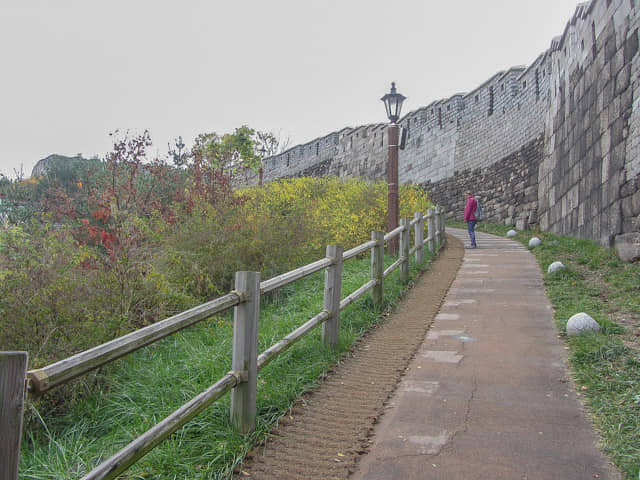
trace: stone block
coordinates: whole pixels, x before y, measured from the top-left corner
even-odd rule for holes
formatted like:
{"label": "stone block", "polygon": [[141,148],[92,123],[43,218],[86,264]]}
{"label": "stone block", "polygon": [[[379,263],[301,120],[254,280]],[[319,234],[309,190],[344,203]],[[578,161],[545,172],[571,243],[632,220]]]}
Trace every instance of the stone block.
{"label": "stone block", "polygon": [[629,86],[631,77],[631,64],[627,64],[619,71],[615,78],[615,95],[618,96],[622,94]]}
{"label": "stone block", "polygon": [[607,63],[613,60],[617,52],[616,39],[615,35],[615,31],[612,26],[609,30],[609,24],[607,27],[609,31],[604,45],[605,62]]}
{"label": "stone block", "polygon": [[616,199],[608,210],[607,212],[609,217],[609,227],[610,241],[609,246],[612,246],[615,236],[622,233],[622,219],[621,200]]}
{"label": "stone block", "polygon": [[591,227],[591,233],[590,237],[593,239],[599,239],[600,237],[601,226],[599,221],[593,221],[593,219],[592,218]]}
{"label": "stone block", "polygon": [[640,180],[640,178],[636,179],[625,182],[621,187],[620,193],[621,197],[625,197],[633,195],[636,192],[638,192]]}
{"label": "stone block", "polygon": [[610,127],[611,141],[611,145],[614,146],[618,145],[620,142],[624,141],[625,133],[625,119],[619,116],[612,122]]}
{"label": "stone block", "polygon": [[609,116],[609,122],[610,124],[614,122],[621,117],[621,99],[617,94],[612,100],[608,110]]}
{"label": "stone block", "polygon": [[624,54],[622,50],[618,50],[611,60],[610,65],[609,63],[610,67],[611,75],[614,77],[618,74],[625,65],[624,58]]}
{"label": "stone block", "polygon": [[591,123],[590,123],[585,133],[586,144],[588,148],[592,146],[594,137],[592,128],[593,124]]}
{"label": "stone block", "polygon": [[610,243],[609,237],[610,233],[609,231],[610,227],[607,214],[608,213],[604,212],[598,216],[594,218],[594,222],[598,222],[600,226],[599,233],[600,233],[599,237],[596,237],[601,244],[609,246],[609,241]]}
{"label": "stone block", "polygon": [[[606,154],[610,151],[611,143],[611,134],[608,128],[602,133],[602,134],[600,138],[600,144],[601,152],[605,153]],[[608,126],[608,122],[607,120],[607,124]]]}
{"label": "stone block", "polygon": [[623,169],[625,164],[626,158],[626,142],[620,142],[611,150],[610,159],[610,171],[614,172],[615,171]]}
{"label": "stone block", "polygon": [[630,63],[632,59],[638,51],[638,28],[636,28],[628,37],[625,42],[623,49],[623,56],[625,64]]}
{"label": "stone block", "polygon": [[627,112],[629,110],[633,108],[634,90],[633,88],[628,88],[623,92],[622,92],[620,96],[621,104],[621,108],[623,112]]}
{"label": "stone block", "polygon": [[623,218],[623,228],[621,233],[633,233],[640,232],[640,215],[629,218]]}
{"label": "stone block", "polygon": [[615,90],[615,82],[610,80],[609,83],[608,81],[602,91],[603,95],[603,101],[605,106],[610,104],[614,96]]}
{"label": "stone block", "polygon": [[580,203],[578,207],[578,227],[583,228],[585,224],[585,211],[586,211],[584,203]]}
{"label": "stone block", "polygon": [[528,226],[527,218],[518,218],[515,223],[516,229],[522,231],[527,230]]}
{"label": "stone block", "polygon": [[640,232],[634,232],[630,233],[626,233],[616,236],[614,243],[617,254],[623,261],[630,262],[637,261],[640,257]]}
{"label": "stone block", "polygon": [[631,216],[636,216],[640,215],[640,190],[637,190],[631,197]]}
{"label": "stone block", "polygon": [[629,218],[635,216],[633,205],[632,197],[627,197],[622,199],[621,203],[622,209],[622,214],[623,218]]}

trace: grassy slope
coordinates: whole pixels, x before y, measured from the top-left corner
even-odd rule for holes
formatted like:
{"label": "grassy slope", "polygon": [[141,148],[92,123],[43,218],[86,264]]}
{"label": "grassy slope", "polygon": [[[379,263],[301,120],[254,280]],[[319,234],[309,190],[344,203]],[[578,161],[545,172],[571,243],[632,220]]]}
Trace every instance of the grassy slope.
{"label": "grassy slope", "polygon": [[[114,453],[221,377],[231,368],[232,322],[231,315],[211,319],[120,360],[101,374],[101,388],[90,391],[72,412],[58,418],[42,419],[42,428],[26,432],[20,468],[22,479],[76,479],[89,471],[93,466]],[[301,392],[312,387],[319,376],[347,352],[357,338],[380,318],[380,312],[375,311],[369,298],[365,296],[341,313],[340,348],[334,352],[323,347],[318,328],[262,370],[259,376],[257,429],[248,438],[237,435],[229,425],[229,394],[224,397],[150,453],[121,478],[135,479],[211,479],[226,478],[252,445],[264,438],[268,432]],[[279,297],[263,303],[259,342],[261,352],[322,309],[323,278],[321,272],[280,290]],[[346,261],[343,279],[343,297],[369,280],[370,259]],[[385,282],[385,299],[391,306],[405,289],[394,272]],[[419,267],[412,264],[411,277],[418,273]],[[387,266],[393,262],[387,257]]]}

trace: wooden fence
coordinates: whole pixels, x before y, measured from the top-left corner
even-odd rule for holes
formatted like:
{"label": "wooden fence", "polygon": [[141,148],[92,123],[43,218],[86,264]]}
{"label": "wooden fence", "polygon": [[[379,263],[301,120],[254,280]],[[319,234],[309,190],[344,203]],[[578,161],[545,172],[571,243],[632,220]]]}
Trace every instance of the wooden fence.
{"label": "wooden fence", "polygon": [[[18,476],[23,406],[26,393],[37,395],[216,314],[234,307],[232,369],[221,379],[85,475],[81,480],[114,479],[172,434],[231,389],[231,420],[240,433],[247,433],[254,429],[256,413],[257,374],[261,369],[318,325],[322,325],[322,339],[328,346],[335,346],[338,340],[339,314],[346,307],[370,291],[375,306],[382,307],[384,280],[390,273],[399,268],[402,281],[408,280],[410,256],[415,255],[416,262],[423,262],[425,245],[434,253],[444,244],[445,235],[444,216],[439,206],[426,214],[416,212],[413,220],[402,219],[399,227],[388,233],[372,232],[371,240],[345,252],[338,245],[327,246],[325,258],[262,282],[258,272],[236,272],[235,290],[219,298],[40,369],[27,371],[27,352],[0,352],[0,478],[4,480],[16,480]],[[259,355],[257,351],[258,324],[261,295],[322,270],[325,271],[324,301],[322,311]],[[341,300],[342,265],[344,261],[369,251],[371,252],[371,280]],[[384,244],[399,235],[399,258],[384,270]],[[428,223],[428,238],[423,237],[425,219]],[[410,248],[411,226],[414,231],[414,245]]]}

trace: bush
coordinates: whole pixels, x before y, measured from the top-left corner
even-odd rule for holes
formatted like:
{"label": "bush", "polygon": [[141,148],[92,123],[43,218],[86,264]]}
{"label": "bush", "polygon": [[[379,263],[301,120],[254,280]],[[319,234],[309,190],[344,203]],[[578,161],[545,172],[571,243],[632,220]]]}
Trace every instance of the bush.
{"label": "bush", "polygon": [[[116,209],[93,216],[91,223],[85,219],[70,220],[65,224],[55,223],[52,216],[41,215],[27,223],[0,230],[0,349],[29,351],[31,368],[39,367],[94,346],[223,294],[232,289],[234,272],[243,270],[260,271],[264,280],[324,256],[326,244],[340,244],[346,249],[369,240],[371,230],[385,230],[387,193],[386,184],[333,178],[298,178],[273,182],[265,186],[245,189],[214,205],[203,200],[183,209],[168,223],[162,211],[143,215]],[[430,206],[427,194],[418,187],[408,185],[400,188],[401,216],[411,217],[416,210],[425,211]]]}
{"label": "bush", "polygon": [[[152,252],[144,247],[122,244],[109,257],[98,247],[77,244],[71,228],[38,223],[30,226],[15,226],[0,232],[0,350],[27,350],[30,354],[30,368],[40,367],[106,341],[164,317],[169,313],[185,307],[185,299],[167,294],[169,290],[160,275],[151,275],[150,264]],[[130,239],[133,234],[131,229],[127,234]]]}
{"label": "bush", "polygon": [[[370,240],[371,230],[385,230],[387,193],[386,184],[333,178],[296,178],[272,182],[262,187],[247,188],[238,192],[234,200],[215,207],[209,204],[200,204],[191,215],[180,222],[168,237],[156,264],[157,271],[162,272],[175,289],[205,301],[232,289],[234,272],[242,270],[260,271],[264,280],[324,256],[326,245],[338,244],[347,249]],[[418,210],[426,211],[430,206],[427,194],[417,186],[403,186],[400,191],[401,214],[408,217]]]}

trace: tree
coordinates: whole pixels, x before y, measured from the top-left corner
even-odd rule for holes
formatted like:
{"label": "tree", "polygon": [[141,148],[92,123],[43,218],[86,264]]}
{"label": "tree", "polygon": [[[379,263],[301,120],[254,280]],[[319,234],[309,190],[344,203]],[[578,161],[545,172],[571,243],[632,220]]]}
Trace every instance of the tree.
{"label": "tree", "polygon": [[208,203],[215,205],[219,200],[229,198],[233,185],[238,183],[242,177],[247,175],[249,171],[257,171],[261,164],[260,157],[256,154],[255,130],[245,125],[235,129],[234,133],[221,135],[214,132],[201,134],[196,137],[190,156],[192,162],[189,166],[193,174],[194,193],[202,198]]}
{"label": "tree", "polygon": [[120,211],[127,211],[136,206],[140,206],[137,178],[143,167],[143,162],[146,155],[146,149],[152,144],[149,132],[145,130],[142,135],[129,137],[128,131],[122,139],[119,135],[119,131],[110,134],[114,139],[113,151],[107,154],[106,163],[108,174],[108,184],[104,194],[105,207],[110,207]]}
{"label": "tree", "polygon": [[196,137],[194,146],[192,150],[192,156],[196,161],[203,162],[221,174],[233,177],[247,169],[256,170],[259,166],[259,158],[255,151],[255,131],[247,126],[242,126],[235,129],[234,134],[226,134],[219,136],[216,132],[201,134]]}
{"label": "tree", "polygon": [[41,210],[52,213],[57,220],[62,221],[65,217],[72,219],[89,213],[88,200],[104,172],[104,164],[97,158],[86,159],[80,153],[75,157],[67,157],[59,155],[52,155],[46,167],[39,178],[35,187],[35,196],[39,199]]}
{"label": "tree", "polygon": [[258,131],[257,130],[255,142],[257,147],[257,150],[260,154],[262,158],[270,157],[281,153],[288,148],[290,142],[289,138],[282,139],[272,132]]}
{"label": "tree", "polygon": [[188,153],[185,149],[185,144],[184,144],[182,136],[180,136],[176,139],[174,139],[174,146],[172,147],[170,143],[168,146],[168,152],[173,162],[176,167],[182,167],[186,165],[188,161]]}

